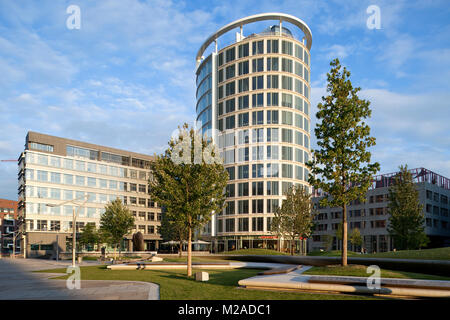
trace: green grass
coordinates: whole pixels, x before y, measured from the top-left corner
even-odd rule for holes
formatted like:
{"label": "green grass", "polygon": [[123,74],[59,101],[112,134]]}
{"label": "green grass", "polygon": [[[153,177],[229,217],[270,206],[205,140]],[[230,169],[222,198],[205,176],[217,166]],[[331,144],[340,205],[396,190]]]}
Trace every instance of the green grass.
{"label": "green grass", "polygon": [[[318,267],[313,267],[302,274],[315,275],[326,275],[347,276],[368,277],[373,273],[366,273],[367,266],[357,265],[348,265],[347,267],[343,267],[339,265],[328,265],[330,266]],[[408,272],[402,271],[395,271],[391,270],[381,269],[381,277],[384,278],[418,279],[435,280],[450,280],[450,277]]]}
{"label": "green grass", "polygon": [[266,249],[239,249],[241,250],[237,250],[225,252],[224,251],[223,255],[290,255],[287,253],[285,253],[274,250]]}
{"label": "green grass", "polygon": [[[364,255],[349,251],[348,254],[349,257],[376,258],[408,259],[431,260],[450,260],[450,246],[445,248],[422,249],[420,250],[407,250],[392,252],[387,252],[371,254],[364,254]],[[340,251],[320,252],[315,251],[308,254],[308,255],[313,256],[340,256]]]}
{"label": "green grass", "polygon": [[[237,287],[239,280],[257,275],[260,270],[248,269],[220,270],[201,270],[209,272],[210,280],[207,282],[197,282],[191,277],[186,277],[186,270],[109,270],[104,266],[90,266],[88,267],[81,267],[81,276],[82,280],[120,280],[152,282],[160,285],[160,298],[164,300],[265,300],[356,300],[379,299],[378,297],[348,295],[314,294],[294,292],[267,291],[261,290],[246,290]],[[38,272],[59,273],[65,273],[65,269],[53,269]],[[57,279],[67,279],[66,275]],[[198,271],[194,269],[193,272]]]}
{"label": "green grass", "polygon": [[[308,253],[308,256],[321,256],[336,257],[340,257],[341,255],[341,251],[335,250],[331,251],[315,251]],[[363,255],[350,251],[348,251],[348,257],[365,257],[369,255]]]}
{"label": "green grass", "polygon": [[[225,263],[234,262],[234,260],[227,260],[212,256],[193,256],[192,258],[192,262],[206,262],[204,263],[213,262],[223,262]],[[187,256],[182,256],[184,257],[161,257],[163,258],[163,262],[182,262],[186,263],[187,261]]]}

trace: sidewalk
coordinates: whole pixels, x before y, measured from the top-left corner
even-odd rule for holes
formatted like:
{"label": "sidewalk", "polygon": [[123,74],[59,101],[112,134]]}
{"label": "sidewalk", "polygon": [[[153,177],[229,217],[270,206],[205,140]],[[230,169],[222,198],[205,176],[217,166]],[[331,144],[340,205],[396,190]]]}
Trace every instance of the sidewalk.
{"label": "sidewalk", "polygon": [[[57,261],[34,259],[0,259],[0,299],[7,300],[25,299],[48,300],[159,300],[159,286],[155,284],[146,282],[118,281],[81,280],[80,289],[68,289],[66,285],[66,280],[47,279],[53,277],[60,276],[63,274],[58,274],[36,273],[32,271],[60,268],[64,268],[71,265],[70,261]],[[95,262],[83,262],[82,266],[99,264]]]}

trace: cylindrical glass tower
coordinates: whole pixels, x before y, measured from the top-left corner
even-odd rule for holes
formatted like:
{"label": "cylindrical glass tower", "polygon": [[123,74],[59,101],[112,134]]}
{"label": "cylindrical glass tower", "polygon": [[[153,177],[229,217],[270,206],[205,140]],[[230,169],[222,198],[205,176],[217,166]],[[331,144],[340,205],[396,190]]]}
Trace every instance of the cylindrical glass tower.
{"label": "cylindrical glass tower", "polygon": [[[305,163],[310,157],[310,64],[311,32],[303,21],[290,15],[275,13],[267,13],[248,17],[235,21],[220,29],[205,41],[197,54],[197,120],[203,132],[217,144],[230,178],[227,188],[227,204],[225,209],[213,217],[212,222],[204,231],[212,237],[216,251],[230,250],[244,248],[263,248],[276,249],[279,243],[275,235],[270,232],[271,219],[276,208],[281,205],[283,195],[290,186],[300,184],[310,188],[307,179],[309,173]],[[243,25],[264,20],[274,20],[279,23],[269,27],[260,33],[244,37]],[[236,42],[218,50],[218,38],[225,33],[236,28],[240,28],[236,35]],[[282,23],[287,22],[303,31],[304,36],[300,42]],[[206,48],[214,41],[215,49],[206,59],[202,56]]]}

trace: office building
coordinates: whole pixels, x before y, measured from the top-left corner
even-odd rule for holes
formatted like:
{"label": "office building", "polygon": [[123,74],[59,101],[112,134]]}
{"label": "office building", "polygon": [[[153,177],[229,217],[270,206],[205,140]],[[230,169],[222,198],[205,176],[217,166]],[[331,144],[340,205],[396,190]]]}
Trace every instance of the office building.
{"label": "office building", "polygon": [[[219,251],[246,248],[277,248],[279,239],[271,233],[271,222],[275,209],[280,205],[284,194],[291,185],[302,185],[308,188],[308,170],[304,163],[310,159],[310,52],[312,41],[311,31],[303,21],[294,16],[278,13],[267,13],[246,17],[232,22],[213,33],[202,45],[197,54],[196,82],[197,86],[197,121],[202,133],[217,144],[230,179],[226,189],[227,195],[226,208],[213,216],[211,223],[203,230],[203,235],[214,242],[213,249]],[[244,35],[244,26],[261,21],[273,21],[257,33]],[[219,43],[222,36],[236,29],[235,41],[220,48]],[[210,54],[204,57],[210,45],[214,48]]]}
{"label": "office building", "polygon": [[[362,246],[356,247],[349,242],[349,248],[355,251],[361,251],[362,248],[366,253],[391,251],[396,248],[395,243],[388,231],[389,220],[388,203],[388,188],[394,181],[394,176],[398,173],[392,173],[375,176],[372,184],[367,193],[366,202],[353,201],[347,208],[348,218],[348,230],[349,236],[354,228],[359,229],[363,239]],[[410,169],[419,194],[419,199],[423,207],[425,218],[425,232],[430,240],[428,247],[435,247],[450,246],[450,220],[449,216],[450,204],[450,179],[424,168]],[[336,232],[342,219],[342,210],[338,208],[321,207],[319,202],[324,196],[317,192],[313,200],[319,213],[315,216],[316,230],[308,241],[309,251],[328,250],[326,241],[327,235],[332,237],[331,249],[338,250],[342,246],[336,237]]]}
{"label": "office building", "polygon": [[[9,254],[13,252],[13,239],[17,224],[17,212],[18,202],[12,200],[0,199],[0,254]],[[16,250],[20,250],[20,242],[16,241]]]}
{"label": "office building", "polygon": [[[148,194],[149,165],[152,160],[151,156],[33,132],[28,132],[26,139],[24,152],[20,155],[18,163],[19,167],[18,214],[25,219],[22,229],[25,233],[24,238],[27,256],[53,256],[58,242],[60,252],[66,251],[66,243],[70,244],[72,237],[72,218],[74,208],[77,212],[76,231],[81,231],[86,224],[91,223],[99,227],[100,217],[105,210],[105,205],[118,198],[131,210],[135,218],[135,227],[131,234],[127,235],[123,245],[124,250],[132,250],[132,234],[139,231],[144,235],[146,250],[157,250],[161,238],[159,232],[161,217],[161,210]],[[82,205],[75,205],[72,201]]]}

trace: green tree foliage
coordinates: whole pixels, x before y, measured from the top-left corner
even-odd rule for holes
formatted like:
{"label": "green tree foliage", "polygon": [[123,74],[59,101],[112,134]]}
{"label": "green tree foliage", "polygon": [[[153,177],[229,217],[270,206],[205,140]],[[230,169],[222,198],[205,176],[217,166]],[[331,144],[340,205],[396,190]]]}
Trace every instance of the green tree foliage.
{"label": "green tree foliage", "polygon": [[99,243],[99,239],[100,237],[94,223],[87,223],[83,229],[83,230],[80,235],[79,240],[80,245],[85,246],[94,246]]}
{"label": "green tree foliage", "polygon": [[282,201],[282,206],[276,209],[271,225],[272,231],[285,238],[289,239],[291,243],[290,250],[291,255],[293,255],[293,246],[295,239],[310,237],[313,224],[313,209],[311,200],[311,196],[308,192],[307,189],[302,186],[294,186],[289,188],[286,194],[286,199]]}
{"label": "green tree foliage", "polygon": [[171,220],[179,222],[185,225],[188,233],[188,248],[187,275],[192,276],[192,234],[208,223],[212,213],[221,211],[224,205],[225,199],[224,189],[228,180],[228,174],[224,168],[216,146],[212,143],[207,143],[206,139],[198,134],[185,123],[180,129],[180,133],[178,137],[169,141],[169,147],[163,155],[155,156],[155,160],[150,164],[153,176],[149,183],[151,196],[165,208],[165,213]]}
{"label": "green tree foliage", "polygon": [[372,181],[372,177],[379,169],[379,163],[370,163],[371,154],[367,149],[375,144],[375,138],[370,137],[370,128],[363,120],[371,116],[370,102],[359,98],[357,94],[361,88],[353,88],[350,78],[350,72],[344,67],[342,71],[339,60],[335,59],[330,64],[332,68],[327,75],[328,82],[327,87],[328,96],[322,98],[322,103],[318,103],[318,111],[316,115],[318,122],[315,129],[315,133],[319,149],[313,151],[313,159],[307,163],[312,173],[308,178],[311,185],[329,195],[321,200],[321,205],[342,208],[342,255],[341,262],[343,266],[347,265],[347,204],[356,199],[364,202],[366,193]]}
{"label": "green tree foliage", "polygon": [[333,236],[331,235],[322,235],[322,240],[325,244],[325,249],[326,251],[330,251],[332,247],[333,241]]}
{"label": "green tree foliage", "polygon": [[123,205],[120,199],[116,199],[105,206],[105,213],[101,216],[100,223],[100,229],[105,241],[114,247],[114,254],[116,259],[116,249],[120,244],[121,241],[126,234],[130,233],[134,225],[134,218],[130,211],[127,207]]}
{"label": "green tree foliage", "polygon": [[358,228],[354,228],[351,233],[350,236],[350,242],[355,246],[361,246],[363,240],[359,229]]}
{"label": "green tree foliage", "polygon": [[185,224],[182,219],[175,220],[181,216],[179,215],[170,215],[164,214],[162,218],[161,225],[161,235],[163,239],[167,241],[174,240],[179,242],[179,256],[182,257],[182,249],[183,241],[188,241],[188,230]]}
{"label": "green tree foliage", "polygon": [[388,207],[390,215],[389,220],[388,231],[393,238],[396,249],[403,250],[411,250],[426,246],[429,241],[425,233],[424,228],[425,217],[423,211],[423,205],[420,204],[419,198],[419,194],[414,184],[411,172],[409,172],[406,165],[399,167],[400,171],[394,178],[394,184],[389,189],[389,197]]}

